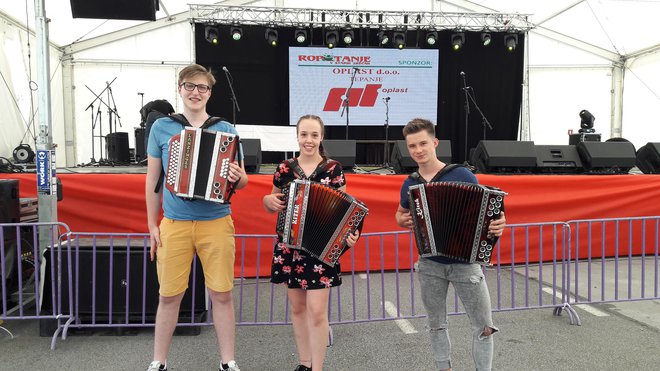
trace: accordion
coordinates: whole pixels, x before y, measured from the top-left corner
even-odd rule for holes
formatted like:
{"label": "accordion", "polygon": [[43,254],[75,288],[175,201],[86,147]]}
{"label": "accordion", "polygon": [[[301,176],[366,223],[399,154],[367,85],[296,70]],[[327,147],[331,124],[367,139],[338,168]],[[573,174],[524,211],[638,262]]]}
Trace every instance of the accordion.
{"label": "accordion", "polygon": [[234,192],[234,184],[228,181],[229,163],[240,157],[239,151],[238,136],[228,133],[197,128],[185,127],[180,133],[172,137],[169,141],[169,156],[167,170],[165,174],[165,187],[179,197],[202,199],[222,203],[228,202]]}
{"label": "accordion", "polygon": [[368,208],[360,201],[345,193],[325,185],[305,180],[297,180],[291,182],[288,188],[283,189],[285,208],[278,214],[277,229],[278,235],[282,236],[282,242],[291,248],[303,250],[328,265],[335,266],[340,256],[349,248],[345,245],[346,237],[359,228],[368,212]]}
{"label": "accordion", "polygon": [[424,257],[433,256],[442,256],[468,263],[489,264],[494,248],[498,238],[488,234],[488,228],[491,221],[499,218],[503,208],[504,195],[508,194],[496,188],[476,184],[459,182],[433,182],[425,184],[420,184],[409,187],[408,192],[416,242],[419,254]]}

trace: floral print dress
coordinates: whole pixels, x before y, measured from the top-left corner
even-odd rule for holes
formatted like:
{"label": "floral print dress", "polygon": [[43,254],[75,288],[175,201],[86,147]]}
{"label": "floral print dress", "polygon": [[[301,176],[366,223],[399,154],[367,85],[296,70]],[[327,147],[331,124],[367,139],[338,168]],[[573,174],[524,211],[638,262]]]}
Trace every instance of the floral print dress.
{"label": "floral print dress", "polygon": [[[341,285],[341,273],[339,263],[332,267],[311,256],[304,251],[291,249],[283,243],[279,235],[278,240],[274,248],[273,259],[271,269],[271,282],[278,284],[285,283],[291,288],[300,288],[306,290],[327,288]],[[281,162],[273,175],[273,185],[280,189],[288,187],[290,183],[296,179],[304,179],[318,182],[336,188],[342,187],[346,182],[341,164],[335,160],[327,159],[322,160],[312,174],[306,176],[296,158]]]}

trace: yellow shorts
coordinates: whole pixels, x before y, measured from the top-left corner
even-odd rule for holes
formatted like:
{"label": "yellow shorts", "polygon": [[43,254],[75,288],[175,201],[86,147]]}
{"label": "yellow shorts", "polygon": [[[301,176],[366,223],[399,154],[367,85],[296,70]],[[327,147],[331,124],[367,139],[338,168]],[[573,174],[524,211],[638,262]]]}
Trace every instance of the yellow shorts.
{"label": "yellow shorts", "polygon": [[180,294],[187,289],[193,257],[196,251],[203,268],[206,286],[210,289],[217,292],[226,292],[233,289],[235,250],[235,228],[230,214],[222,218],[206,221],[185,221],[163,218],[160,224],[160,236],[161,244],[157,250],[157,270],[160,288],[160,295],[168,297]]}

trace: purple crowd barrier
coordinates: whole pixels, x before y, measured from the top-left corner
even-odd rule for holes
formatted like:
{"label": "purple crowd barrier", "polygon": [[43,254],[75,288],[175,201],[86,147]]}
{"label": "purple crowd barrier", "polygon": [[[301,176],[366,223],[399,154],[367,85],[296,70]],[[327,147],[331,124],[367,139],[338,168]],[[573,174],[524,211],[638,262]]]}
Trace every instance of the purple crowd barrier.
{"label": "purple crowd barrier", "polygon": [[[573,305],[619,301],[658,299],[658,263],[659,217],[635,218],[508,225],[495,250],[491,265],[483,268],[490,292],[493,312],[550,308],[558,315],[565,311],[571,324],[581,324]],[[29,316],[21,307],[9,308],[7,281],[2,279],[2,320],[34,318],[42,320],[57,320],[53,343],[61,331],[64,339],[68,328],[124,328],[153,326],[158,300],[156,269],[149,255],[149,238],[147,234],[72,233],[68,232],[51,238],[54,248],[46,251],[47,259],[55,269],[46,267],[35,259],[35,271],[45,270],[51,277],[43,292],[39,290],[39,275],[32,284],[35,293],[45,293],[49,299],[40,306],[48,309]],[[331,289],[329,307],[330,324],[340,324],[420,318],[425,316],[415,272],[416,251],[413,234],[408,231],[365,233],[356,246],[342,257],[342,285]],[[237,235],[234,297],[237,325],[284,325],[290,323],[286,288],[268,281],[275,235]],[[191,268],[189,288],[182,302],[179,325],[184,327],[211,325],[210,306],[204,285],[201,267],[196,259]],[[464,314],[464,310],[456,293],[450,290],[448,302],[450,315]],[[6,258],[4,244],[0,256],[3,277]],[[18,303],[26,303],[19,292]],[[598,293],[593,292],[592,287],[600,288]]]}
{"label": "purple crowd barrier", "polygon": [[[53,321],[53,330],[50,349],[54,349],[57,338],[61,335],[62,339],[66,339],[68,327],[73,320],[73,314],[64,307],[71,308],[70,303],[62,302],[63,297],[73,298],[72,291],[65,292],[65,287],[70,287],[71,275],[62,274],[64,268],[72,266],[71,253],[67,242],[71,234],[67,225],[60,223],[0,223],[0,320],[7,321],[33,319]],[[44,251],[40,251],[39,241],[46,245]],[[46,264],[46,259],[56,264]]]}

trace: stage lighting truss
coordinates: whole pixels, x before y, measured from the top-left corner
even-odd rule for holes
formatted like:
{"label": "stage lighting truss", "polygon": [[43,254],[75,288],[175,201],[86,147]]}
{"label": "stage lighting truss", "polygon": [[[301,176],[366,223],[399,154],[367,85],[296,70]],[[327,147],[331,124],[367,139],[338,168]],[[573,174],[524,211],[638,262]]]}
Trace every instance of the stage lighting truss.
{"label": "stage lighting truss", "polygon": [[275,29],[270,27],[266,29],[265,34],[265,38],[268,44],[274,47],[278,46],[278,31]]}
{"label": "stage lighting truss", "polygon": [[208,25],[210,26],[205,26],[205,39],[210,43],[214,45],[218,45],[219,41],[218,34],[219,36],[218,27]]}
{"label": "stage lighting truss", "polygon": [[452,34],[451,39],[451,46],[454,51],[458,51],[462,48],[465,43],[465,34],[462,32],[456,32]]}
{"label": "stage lighting truss", "polygon": [[335,29],[327,29],[325,33],[325,44],[327,48],[332,49],[336,46],[337,46],[338,38],[338,31]]}
{"label": "stage lighting truss", "polygon": [[488,46],[490,45],[492,40],[491,35],[489,32],[482,32],[481,35],[481,39],[483,46]]}
{"label": "stage lighting truss", "polygon": [[383,30],[378,32],[378,42],[380,46],[385,46],[390,42],[390,38],[389,33],[388,31]]}
{"label": "stage lighting truss", "polygon": [[352,44],[355,36],[354,31],[351,29],[345,29],[342,33],[342,40],[344,44],[348,46]]}
{"label": "stage lighting truss", "polygon": [[438,37],[438,33],[435,31],[431,31],[426,33],[426,38],[425,36],[426,43],[430,46],[436,45]]}
{"label": "stage lighting truss", "polygon": [[296,43],[300,44],[304,44],[307,40],[307,32],[306,30],[302,28],[297,28],[294,34],[294,35]]}
{"label": "stage lighting truss", "polygon": [[242,28],[238,26],[232,26],[230,29],[230,35],[232,39],[236,41],[240,41],[242,37]]}
{"label": "stage lighting truss", "polygon": [[518,42],[518,35],[514,33],[509,33],[504,36],[504,44],[507,51],[512,52],[516,49]]}
{"label": "stage lighting truss", "polygon": [[417,29],[428,30],[459,30],[479,32],[487,28],[490,32],[525,32],[534,27],[529,14],[505,13],[436,12],[394,11],[373,11],[355,10],[287,8],[231,6],[210,4],[206,5],[196,4],[190,4],[190,20],[194,23],[238,24],[245,25],[280,26],[293,27],[303,24],[313,28],[332,27],[339,29],[351,28],[392,29],[401,28],[409,30]]}
{"label": "stage lighting truss", "polygon": [[393,43],[396,48],[400,49],[400,50],[404,48],[406,43],[406,35],[405,31],[395,31],[393,34]]}

